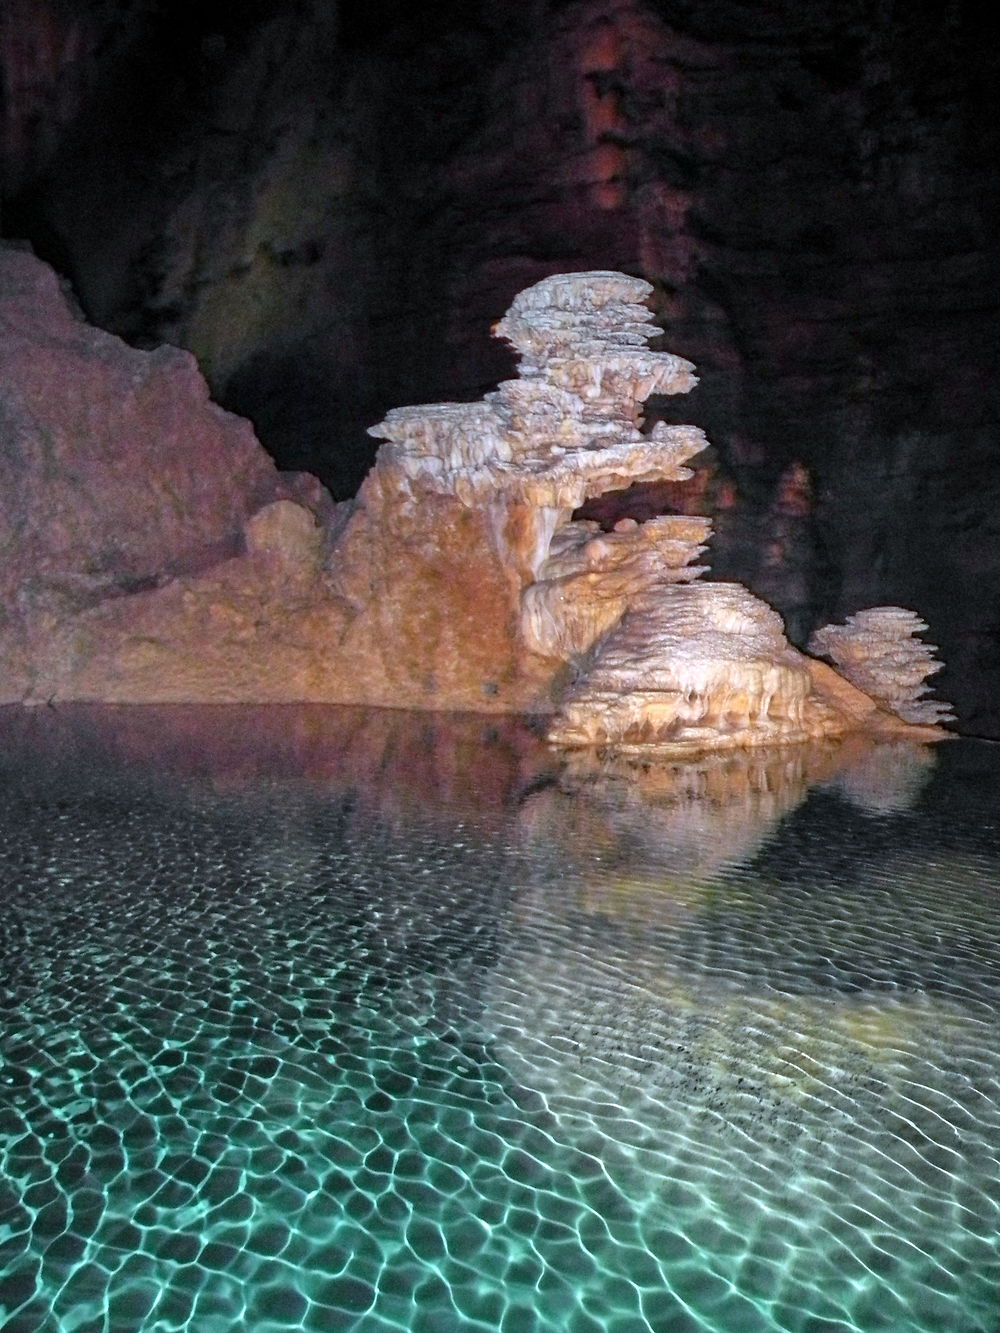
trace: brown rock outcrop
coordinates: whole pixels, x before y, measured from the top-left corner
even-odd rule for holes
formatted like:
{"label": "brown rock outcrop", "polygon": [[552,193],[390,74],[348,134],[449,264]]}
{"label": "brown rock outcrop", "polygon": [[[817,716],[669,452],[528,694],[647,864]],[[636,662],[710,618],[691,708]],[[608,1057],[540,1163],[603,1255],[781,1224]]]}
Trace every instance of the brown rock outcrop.
{"label": "brown rock outcrop", "polygon": [[63,596],[73,603],[124,592],[176,572],[195,570],[239,549],[243,522],[263,503],[283,493],[280,476],[255,439],[251,424],[215,406],[191,354],[168,346],[144,353],[83,322],[52,270],[24,250],[4,249],[0,251],[0,387],[4,439],[0,455],[0,542],[4,551],[0,579],[6,604],[15,596]]}
{"label": "brown rock outcrop", "polygon": [[[299,529],[332,515],[332,502],[316,481],[301,474],[279,474],[256,440],[251,424],[214,405],[191,354],[171,347],[142,352],[85,323],[51,269],[22,249],[2,248],[0,256],[0,569],[5,700],[61,698],[178,698],[149,670],[150,661],[175,652],[185,632],[169,611],[187,585],[197,586],[199,576],[275,540],[269,505],[300,512]],[[142,669],[102,671],[109,654],[118,662],[144,663]],[[213,697],[184,688],[181,697]]]}

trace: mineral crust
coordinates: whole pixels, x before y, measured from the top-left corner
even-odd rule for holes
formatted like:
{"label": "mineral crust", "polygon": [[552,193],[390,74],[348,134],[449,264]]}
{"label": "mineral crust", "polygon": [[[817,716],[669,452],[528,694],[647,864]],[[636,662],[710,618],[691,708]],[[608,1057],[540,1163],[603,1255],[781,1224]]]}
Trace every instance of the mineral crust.
{"label": "mineral crust", "polygon": [[917,638],[929,627],[915,612],[894,606],[867,608],[849,617],[844,625],[827,625],[813,634],[808,645],[810,652],[830,658],[841,674],[894,715],[913,724],[932,725],[953,719],[950,706],[942,701],[925,698],[928,678],[943,668],[934,657],[937,648]]}

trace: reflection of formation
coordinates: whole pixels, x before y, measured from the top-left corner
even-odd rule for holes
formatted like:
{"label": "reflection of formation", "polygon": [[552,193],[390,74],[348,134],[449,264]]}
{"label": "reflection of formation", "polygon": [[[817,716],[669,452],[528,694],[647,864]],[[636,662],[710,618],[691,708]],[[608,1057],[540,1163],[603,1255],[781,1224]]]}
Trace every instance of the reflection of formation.
{"label": "reflection of formation", "polygon": [[[707,1114],[761,1141],[770,1135],[782,1150],[816,1111],[879,1087],[903,1046],[920,1045],[928,1021],[965,1039],[961,1016],[935,1001],[932,1020],[920,995],[887,1009],[869,1001],[868,988],[879,989],[878,954],[892,951],[899,924],[889,914],[873,926],[858,915],[857,901],[839,902],[837,888],[819,890],[802,863],[793,889],[758,881],[746,867],[765,855],[778,828],[815,788],[834,790],[865,814],[902,813],[915,801],[936,760],[927,746],[857,737],[844,742],[729,751],[673,763],[581,750],[571,753],[558,780],[530,793],[522,803],[519,824],[535,873],[518,890],[501,960],[489,983],[486,1020],[496,1032],[505,1063],[555,1107],[571,1112],[603,1103],[630,1108],[641,1120],[645,1103],[659,1124],[666,1103],[679,1113]],[[861,932],[869,949],[846,970],[827,956],[838,946],[849,959]],[[900,976],[923,976],[938,965],[937,957],[900,965]]]}
{"label": "reflection of formation", "polygon": [[[855,741],[709,754],[696,761],[646,762],[623,756],[599,760],[586,750],[572,754],[559,779],[527,796],[519,820],[536,873],[518,892],[503,973],[493,979],[492,1014],[517,1068],[547,1070],[545,1090],[579,1096],[590,1079],[624,1079],[641,1096],[716,1083],[721,1097],[750,1091],[770,1104],[819,1094],[824,1060],[836,1063],[849,1083],[866,1076],[911,1025],[909,1018],[883,1019],[842,996],[880,984],[863,959],[847,978],[827,960],[843,909],[834,893],[744,881],[745,867],[763,854],[779,825],[816,787],[836,791],[864,813],[901,813],[915,800],[933,765],[934,753],[920,744],[885,743],[859,737]],[[843,918],[844,952],[861,927],[852,909]],[[786,1046],[788,1024],[795,1023],[795,1058]],[[893,933],[899,926],[887,918],[882,928]]]}
{"label": "reflection of formation", "polygon": [[164,782],[206,781],[217,791],[256,792],[263,783],[280,804],[279,791],[298,786],[327,793],[330,800],[348,799],[359,820],[447,822],[465,811],[499,828],[522,792],[555,771],[556,763],[533,729],[518,719],[311,704],[281,706],[108,706],[64,705],[49,709],[2,708],[5,744],[0,768],[28,772],[48,765],[57,776],[68,771],[151,778]]}
{"label": "reflection of formation", "polygon": [[[309,707],[282,709],[63,709],[9,712],[4,764],[10,774],[49,761],[65,785],[67,772],[148,774],[182,789],[211,779],[213,820],[258,824],[241,878],[257,893],[287,895],[345,872],[354,848],[363,852],[371,882],[361,929],[373,968],[385,970],[403,947],[415,978],[440,966],[473,968],[477,1009],[513,1071],[532,1087],[540,1067],[560,1086],[593,1085],[595,1060],[619,1091],[622,1078],[654,1094],[702,1097],[707,1076],[728,1099],[750,1078],[758,1100],[777,1116],[823,1092],[824,1061],[848,1071],[850,1081],[872,1077],[922,1031],[923,1019],[903,1005],[885,1020],[864,1003],[864,987],[879,978],[856,941],[873,927],[857,912],[858,900],[801,887],[743,884],[734,870],[765,853],[769,835],[818,782],[863,796],[868,807],[901,808],[901,792],[914,786],[902,746],[800,746],[705,756],[699,763],[654,764],[576,754],[560,774],[539,738],[524,727],[496,727],[484,736],[482,719]],[[825,956],[834,937],[857,952],[851,975]],[[425,944],[430,923],[448,938],[467,937],[469,952]],[[935,1019],[964,1040],[959,1019],[935,1001]],[[158,798],[143,813],[170,828],[169,803]],[[926,958],[905,963],[917,986],[930,977]],[[471,1003],[462,987],[446,1004],[464,1013]],[[347,849],[330,837],[343,810]],[[424,837],[442,819],[449,838]],[[924,749],[915,749],[915,771],[926,772]],[[896,932],[899,923],[886,916],[877,929]],[[120,807],[111,805],[105,818],[112,829]],[[798,1055],[786,1050],[791,1023]]]}
{"label": "reflection of formation", "polygon": [[823,783],[843,796],[862,812],[877,815],[902,813],[914,805],[935,766],[935,755],[927,747],[905,742],[887,742],[864,748],[862,758],[841,765]]}
{"label": "reflection of formation", "polygon": [[535,839],[537,829],[570,860],[576,829],[591,846],[600,842],[627,862],[640,852],[655,865],[706,872],[750,857],[780,818],[800,803],[814,785],[830,786],[870,813],[903,811],[913,802],[934,766],[934,752],[923,745],[858,736],[839,742],[720,753],[673,761],[574,750],[557,759],[534,726],[519,719],[325,705],[247,706],[63,706],[47,709],[3,708],[5,747],[2,767],[12,772],[49,762],[54,771],[117,771],[169,780],[207,780],[215,789],[238,791],[260,782],[319,785],[333,797],[349,794],[359,811],[437,821],[465,812],[499,827],[514,818],[521,833]]}
{"label": "reflection of formation", "polygon": [[[908,1134],[927,1144],[940,1134],[939,1105],[956,1096],[982,1097],[967,1084],[997,1036],[982,1026],[986,1008],[1000,999],[997,930],[990,873],[969,874],[949,852],[927,873],[928,848],[937,846],[933,829],[922,844],[917,820],[863,820],[840,801],[820,800],[788,819],[812,781],[857,801],[861,811],[900,814],[928,773],[925,747],[867,746],[849,756],[832,748],[793,747],[732,765],[720,754],[696,764],[624,767],[570,769],[557,787],[537,792],[525,804],[523,822],[533,874],[520,888],[497,969],[488,983],[487,1015],[505,1063],[557,1113],[603,1123],[631,1117],[660,1143],[675,1129],[693,1143],[722,1134],[754,1151],[771,1144],[779,1154],[841,1134],[846,1124],[867,1123],[882,1136],[883,1166],[913,1150]],[[895,1114],[902,1096],[908,1119]],[[783,833],[768,840],[783,818]]]}
{"label": "reflection of formation", "polygon": [[[815,785],[833,788],[866,813],[902,812],[914,802],[935,765],[933,752],[916,743],[877,741],[859,736],[846,741],[714,753],[672,763],[662,758],[644,762],[631,756],[599,757],[584,749],[569,753],[559,781],[532,796],[522,810],[521,823],[528,836],[551,847],[554,854],[572,864],[574,845],[602,846],[608,864],[626,868],[633,861],[675,875],[707,876],[749,860],[773,832],[780,819],[801,804]],[[602,879],[602,891],[617,892],[621,886]]]}
{"label": "reflection of formation", "polygon": [[631,865],[641,865],[649,876],[659,870],[669,876],[708,876],[726,864],[737,864],[750,857],[780,819],[804,799],[811,783],[828,771],[832,757],[813,746],[790,746],[783,749],[709,755],[698,760],[640,765],[621,758],[596,762],[585,749],[571,755],[559,783],[534,794],[522,807],[521,826],[535,845],[544,845],[556,859],[572,866],[575,847],[601,848],[602,862],[609,875],[599,880],[600,891],[615,894],[628,888]]}
{"label": "reflection of formation", "polygon": [[[521,793],[546,780],[554,761],[537,734],[515,721],[328,706],[68,706],[0,709],[4,734],[0,778],[8,843],[0,945],[0,976],[10,985],[14,957],[26,959],[37,946],[60,969],[72,950],[84,950],[88,974],[106,931],[118,946],[132,919],[145,931],[151,913],[163,923],[150,948],[166,951],[228,917],[229,925],[214,936],[228,952],[246,932],[248,953],[261,951],[259,985],[264,1024],[287,1012],[282,979],[287,957],[311,939],[321,952],[353,939],[342,991],[348,1004],[359,987],[425,993],[443,973],[434,1004],[440,1016],[461,1002],[462,977],[493,959],[496,923],[505,916],[511,892],[507,833]],[[23,842],[45,848],[33,874],[9,874]],[[156,978],[156,958],[140,976],[143,988]],[[323,1012],[315,1028],[325,1030],[337,1017]]]}

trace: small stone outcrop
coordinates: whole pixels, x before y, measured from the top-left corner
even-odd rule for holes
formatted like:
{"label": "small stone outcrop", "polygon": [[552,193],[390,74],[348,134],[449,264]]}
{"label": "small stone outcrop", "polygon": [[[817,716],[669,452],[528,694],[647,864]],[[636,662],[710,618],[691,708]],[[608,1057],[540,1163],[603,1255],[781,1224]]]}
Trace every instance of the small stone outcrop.
{"label": "small stone outcrop", "polygon": [[808,644],[809,652],[830,658],[841,674],[885,709],[908,723],[931,726],[954,719],[950,706],[944,702],[926,698],[929,677],[942,669],[943,664],[935,660],[936,646],[925,643],[917,637],[928,629],[928,624],[913,612],[893,605],[866,609],[848,617],[845,624],[824,626],[813,634]]}

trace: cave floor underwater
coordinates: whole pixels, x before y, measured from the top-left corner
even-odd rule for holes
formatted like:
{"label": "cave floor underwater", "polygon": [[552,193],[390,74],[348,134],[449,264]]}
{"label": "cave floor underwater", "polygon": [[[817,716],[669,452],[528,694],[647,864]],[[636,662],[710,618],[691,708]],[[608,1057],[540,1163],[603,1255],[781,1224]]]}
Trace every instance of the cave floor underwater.
{"label": "cave floor underwater", "polygon": [[525,722],[329,708],[67,709],[5,710],[0,857],[0,1323],[13,1333],[218,1333],[305,1330],[627,1333],[995,1330],[1000,1309],[1000,826],[1000,747],[963,740],[931,748],[896,742],[817,752],[809,748],[635,767],[560,762]]}

